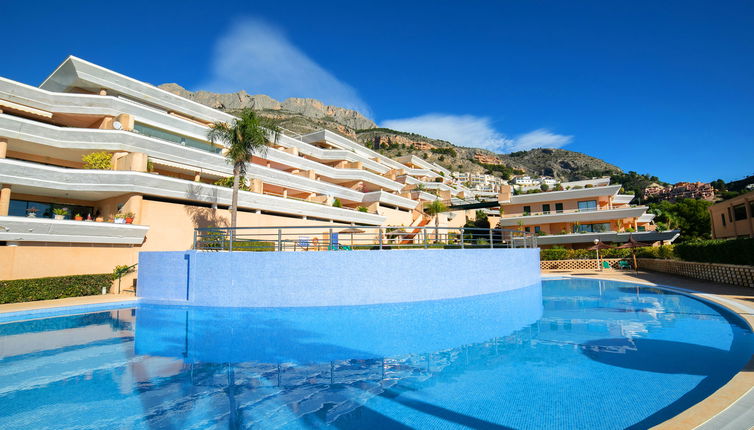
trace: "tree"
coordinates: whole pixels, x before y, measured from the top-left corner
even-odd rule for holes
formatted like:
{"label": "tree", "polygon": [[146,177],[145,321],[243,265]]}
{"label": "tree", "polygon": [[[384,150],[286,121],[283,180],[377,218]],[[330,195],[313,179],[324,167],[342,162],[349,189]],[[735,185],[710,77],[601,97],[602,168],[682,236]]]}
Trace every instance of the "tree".
{"label": "tree", "polygon": [[649,212],[656,215],[655,220],[658,226],[662,226],[668,229],[673,229],[677,228],[681,230],[681,235],[678,241],[681,242],[696,239],[709,239],[711,231],[710,216],[708,208],[712,203],[704,200],[688,199],[683,199],[673,203],[666,201],[650,204]]}
{"label": "tree", "polygon": [[246,174],[246,163],[250,161],[255,153],[264,153],[268,145],[278,140],[280,132],[279,128],[273,120],[258,116],[251,108],[246,108],[239,113],[238,117],[230,123],[216,122],[212,125],[207,135],[209,140],[214,143],[222,143],[227,146],[226,159],[233,167],[233,182],[232,201],[230,209],[231,213],[231,228],[237,227],[238,192],[240,185],[240,178]]}
{"label": "tree", "polygon": [[435,241],[438,241],[439,235],[439,214],[448,210],[447,206],[443,202],[438,199],[425,203],[425,212],[431,216],[435,217]]}

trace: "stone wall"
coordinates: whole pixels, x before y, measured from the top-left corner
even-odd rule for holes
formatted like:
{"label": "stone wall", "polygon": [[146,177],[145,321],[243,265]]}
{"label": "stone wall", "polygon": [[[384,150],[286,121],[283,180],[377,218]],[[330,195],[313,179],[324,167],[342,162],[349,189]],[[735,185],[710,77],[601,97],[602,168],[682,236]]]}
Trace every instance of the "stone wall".
{"label": "stone wall", "polygon": [[646,270],[661,272],[721,283],[754,288],[754,266],[691,262],[672,260],[650,259],[643,258],[638,260],[639,267]]}

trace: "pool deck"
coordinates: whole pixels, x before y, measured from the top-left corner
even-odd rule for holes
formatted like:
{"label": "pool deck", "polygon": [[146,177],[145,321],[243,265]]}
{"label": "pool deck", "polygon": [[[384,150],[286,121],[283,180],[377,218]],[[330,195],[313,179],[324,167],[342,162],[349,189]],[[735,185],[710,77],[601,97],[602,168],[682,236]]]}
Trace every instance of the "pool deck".
{"label": "pool deck", "polygon": [[[657,430],[684,429],[720,430],[746,430],[754,428],[754,355],[748,364],[725,385],[703,401],[695,405],[673,418],[655,427]],[[568,276],[597,279],[603,279],[676,288],[698,297],[715,302],[734,312],[746,320],[750,327],[754,327],[754,288],[739,287],[661,273],[608,270],[600,271],[568,271],[542,271],[542,277]]]}
{"label": "pool deck", "polygon": [[29,302],[4,304],[0,304],[0,317],[4,314],[26,313],[27,312],[32,313],[45,310],[49,311],[58,309],[73,308],[82,306],[103,305],[111,303],[137,303],[137,298],[132,294],[107,294],[100,295],[77,297]]}
{"label": "pool deck", "polygon": [[[671,419],[655,427],[662,430],[671,429],[735,430],[742,429],[750,429],[754,423],[754,355],[745,368],[711,396]],[[542,277],[556,277],[561,276],[603,279],[676,288],[701,298],[715,302],[740,315],[750,326],[754,328],[754,288],[738,287],[660,273],[607,270],[603,271],[568,271],[542,271]],[[0,316],[17,313],[61,310],[83,306],[103,306],[109,303],[118,304],[136,303],[138,299],[131,294],[109,295],[102,295],[0,305]]]}

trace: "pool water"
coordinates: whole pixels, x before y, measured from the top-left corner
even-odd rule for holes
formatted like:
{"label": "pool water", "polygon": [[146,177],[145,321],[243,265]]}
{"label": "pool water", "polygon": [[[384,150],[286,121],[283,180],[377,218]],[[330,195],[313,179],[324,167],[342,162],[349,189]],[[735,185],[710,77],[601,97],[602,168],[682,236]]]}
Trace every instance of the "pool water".
{"label": "pool water", "polygon": [[413,303],[331,308],[265,309],[206,308],[143,304],[133,309],[121,309],[0,324],[0,429],[54,428],[107,429],[303,428],[374,429],[410,428],[573,429],[647,428],[670,418],[713,393],[745,365],[754,351],[754,338],[746,323],[722,308],[673,291],[618,282],[570,279],[552,280],[510,292],[459,299]]}

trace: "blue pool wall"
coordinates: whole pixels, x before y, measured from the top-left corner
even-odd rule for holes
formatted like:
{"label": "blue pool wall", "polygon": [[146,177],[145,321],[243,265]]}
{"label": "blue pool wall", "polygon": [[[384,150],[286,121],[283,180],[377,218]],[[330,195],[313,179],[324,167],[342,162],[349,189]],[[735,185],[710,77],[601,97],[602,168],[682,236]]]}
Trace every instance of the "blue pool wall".
{"label": "blue pool wall", "polygon": [[408,302],[454,298],[507,291],[537,284],[541,281],[538,249],[473,249],[439,250],[344,251],[322,252],[217,252],[195,251],[167,252],[140,252],[137,295],[144,301],[163,302],[209,306],[272,307],[333,306]]}

